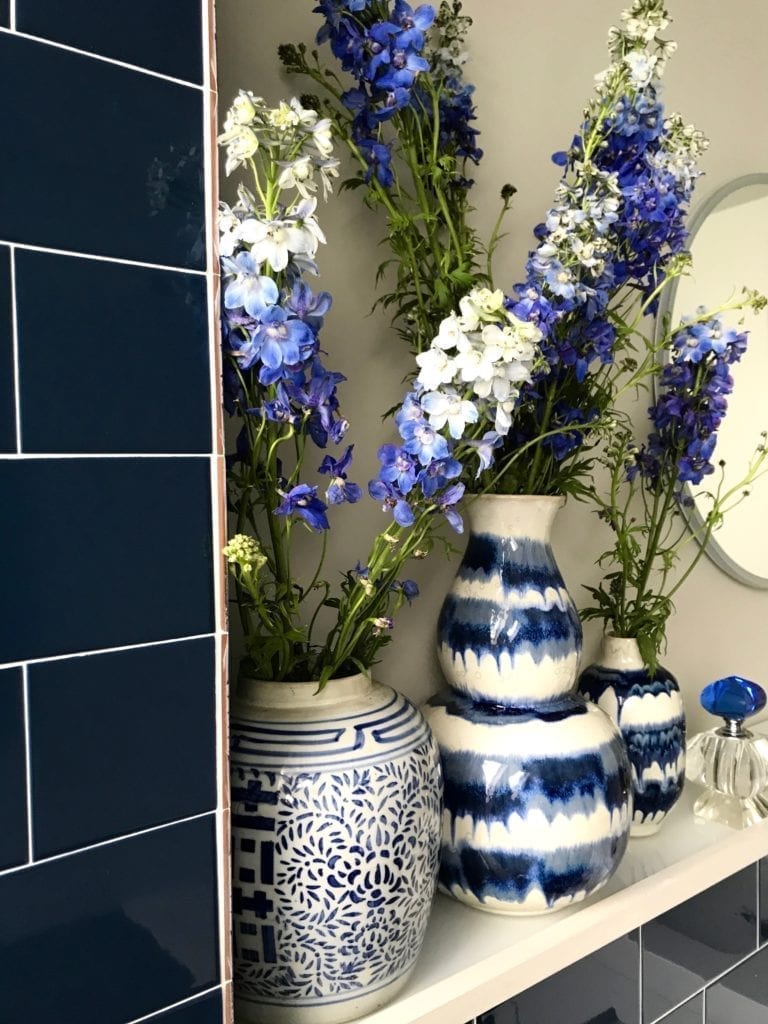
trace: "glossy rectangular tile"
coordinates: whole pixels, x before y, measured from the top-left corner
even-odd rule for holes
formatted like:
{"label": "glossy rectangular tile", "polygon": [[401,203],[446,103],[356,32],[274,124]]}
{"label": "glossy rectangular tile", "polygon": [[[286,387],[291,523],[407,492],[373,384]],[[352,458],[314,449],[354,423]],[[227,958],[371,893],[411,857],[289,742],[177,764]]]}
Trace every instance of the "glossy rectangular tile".
{"label": "glossy rectangular tile", "polygon": [[768,943],[768,858],[764,858],[758,862],[759,882],[759,905],[760,909],[759,936],[760,945]]}
{"label": "glossy rectangular tile", "polygon": [[0,452],[16,452],[16,438],[13,336],[12,313],[11,260],[9,246],[0,246]]}
{"label": "glossy rectangular tile", "polygon": [[588,956],[477,1018],[477,1024],[555,1024],[623,1024],[639,1024],[639,954],[637,933],[633,932]]}
{"label": "glossy rectangular tile", "polygon": [[0,26],[8,27],[10,23],[10,0],[0,0]]}
{"label": "glossy rectangular tile", "polygon": [[223,1015],[222,994],[220,989],[202,997],[158,1015],[152,1018],[151,1024],[223,1024]]}
{"label": "glossy rectangular tile", "polygon": [[27,822],[25,732],[23,700],[23,675],[20,667],[0,671],[0,870],[26,862],[28,854]]}
{"label": "glossy rectangular tile", "polygon": [[689,1000],[659,1020],[658,1024],[703,1024],[703,994],[700,993],[693,998]]}
{"label": "glossy rectangular tile", "polygon": [[209,988],[218,983],[217,911],[214,820],[211,816],[168,827],[0,876],[0,948],[0,1021],[9,1024],[124,1024]]}
{"label": "glossy rectangular tile", "polygon": [[214,690],[215,679],[214,640],[210,638],[126,651],[43,663],[29,666],[29,704],[35,856],[42,857],[210,810],[216,806],[215,715]]}
{"label": "glossy rectangular tile", "polygon": [[[0,137],[13,140],[0,161],[0,240],[181,267],[205,267],[204,210],[202,179],[202,91],[7,33],[0,33],[0,94],[14,99],[0,106]],[[45,281],[40,281],[41,303],[45,302]]]}
{"label": "glossy rectangular tile", "polygon": [[[36,453],[181,453],[210,452],[211,416],[204,414],[210,400],[206,284],[202,276],[22,250],[16,250],[16,270],[23,450]],[[45,301],[41,301],[41,282],[45,282]]]}
{"label": "glossy rectangular tile", "polygon": [[756,865],[733,875],[695,897],[687,901],[643,927],[643,975],[644,1021],[653,1021],[741,959],[756,946]]}
{"label": "glossy rectangular tile", "polygon": [[765,1024],[768,1019],[768,949],[762,949],[726,975],[717,983],[707,990],[707,1001],[706,1024]]}
{"label": "glossy rectangular tile", "polygon": [[5,610],[0,622],[0,661],[9,662],[209,633],[213,628],[210,469],[205,458],[137,459],[114,458],[0,461],[0,550],[5,568],[0,578],[0,603]]}
{"label": "glossy rectangular tile", "polygon": [[202,0],[175,0],[171,3],[154,0],[133,0],[129,3],[103,0],[96,6],[89,0],[68,0],[65,4],[57,0],[16,0],[16,24],[20,31],[70,45],[76,48],[147,68],[175,77],[195,82],[202,81]]}

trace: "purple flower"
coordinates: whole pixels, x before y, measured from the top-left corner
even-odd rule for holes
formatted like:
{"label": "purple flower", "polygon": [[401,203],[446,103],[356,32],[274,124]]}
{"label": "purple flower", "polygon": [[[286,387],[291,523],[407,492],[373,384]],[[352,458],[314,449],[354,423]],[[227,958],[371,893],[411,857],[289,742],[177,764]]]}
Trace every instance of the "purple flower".
{"label": "purple flower", "polygon": [[463,521],[461,516],[453,507],[463,496],[466,486],[462,483],[456,483],[450,487],[437,499],[436,503],[438,508],[446,517],[449,523],[456,532],[460,534],[463,533]]}
{"label": "purple flower", "polygon": [[415,484],[419,469],[417,461],[403,448],[390,444],[385,444],[378,450],[378,457],[382,465],[379,474],[380,479],[388,483],[396,484],[402,494],[408,494]]}
{"label": "purple flower", "polygon": [[405,419],[399,426],[401,436],[404,442],[403,447],[405,451],[416,457],[422,465],[426,466],[435,460],[443,459],[449,456],[448,441],[433,428],[429,424],[425,419]]}
{"label": "purple flower", "polygon": [[405,498],[395,486],[378,478],[369,482],[368,488],[370,496],[375,500],[382,502],[382,511],[391,510],[397,523],[405,527],[412,525],[415,520],[413,511]]}
{"label": "purple flower", "polygon": [[454,479],[461,474],[462,466],[458,460],[450,458],[435,459],[419,471],[418,480],[425,498],[430,498],[440,489],[446,485],[449,480]]}
{"label": "purple flower", "polygon": [[491,467],[495,460],[494,450],[500,447],[503,443],[503,438],[496,431],[489,431],[484,434],[482,439],[465,441],[465,443],[475,449],[479,458],[479,463],[475,478],[476,480],[483,471],[487,470]]}
{"label": "purple flower", "polygon": [[326,496],[330,505],[337,505],[345,502],[354,503],[362,497],[362,491],[358,484],[348,482],[346,471],[352,460],[353,445],[349,445],[340,459],[335,460],[329,455],[325,456],[318,470],[321,474],[331,474],[331,480],[326,491]]}
{"label": "purple flower", "polygon": [[287,515],[298,514],[312,529],[319,530],[329,529],[329,523],[326,515],[327,507],[317,496],[317,488],[304,484],[299,484],[283,495],[283,501],[273,512],[278,515]]}

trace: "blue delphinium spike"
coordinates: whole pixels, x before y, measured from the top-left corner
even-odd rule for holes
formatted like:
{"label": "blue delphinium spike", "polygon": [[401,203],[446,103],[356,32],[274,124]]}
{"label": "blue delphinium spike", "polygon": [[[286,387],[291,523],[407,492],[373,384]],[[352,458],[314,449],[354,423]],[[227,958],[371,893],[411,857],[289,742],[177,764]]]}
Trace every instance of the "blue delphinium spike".
{"label": "blue delphinium spike", "polygon": [[766,692],[759,684],[735,675],[720,679],[704,687],[700,696],[700,704],[710,713],[721,718],[742,720],[755,714],[766,705]]}

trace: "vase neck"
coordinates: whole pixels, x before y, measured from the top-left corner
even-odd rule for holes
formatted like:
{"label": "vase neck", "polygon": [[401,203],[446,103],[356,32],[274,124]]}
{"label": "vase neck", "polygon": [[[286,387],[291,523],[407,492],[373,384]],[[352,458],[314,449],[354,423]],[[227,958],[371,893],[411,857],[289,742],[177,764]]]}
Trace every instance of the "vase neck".
{"label": "vase neck", "polygon": [[601,663],[604,667],[630,671],[637,671],[644,669],[644,663],[639,650],[637,639],[633,637],[619,637],[609,632],[603,635],[601,658]]}
{"label": "vase neck", "polygon": [[552,526],[558,510],[562,507],[564,499],[559,496],[515,495],[480,495],[471,500],[467,508],[467,513],[471,531],[476,534],[485,533],[515,537],[520,536],[546,543],[550,541]]}
{"label": "vase neck", "polygon": [[350,676],[329,680],[323,689],[318,691],[318,681],[287,682],[265,681],[242,676],[238,681],[236,691],[237,698],[258,706],[274,708],[318,708],[357,699],[373,689],[373,680],[361,673]]}

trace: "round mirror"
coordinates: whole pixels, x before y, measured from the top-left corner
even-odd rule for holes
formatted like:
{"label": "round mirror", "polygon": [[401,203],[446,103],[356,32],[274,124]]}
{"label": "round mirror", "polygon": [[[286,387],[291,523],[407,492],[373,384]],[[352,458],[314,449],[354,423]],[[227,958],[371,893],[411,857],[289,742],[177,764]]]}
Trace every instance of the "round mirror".
{"label": "round mirror", "polygon": [[[738,294],[744,285],[768,294],[768,173],[738,178],[715,193],[697,212],[691,222],[692,274],[678,279],[670,289],[662,314],[669,313],[673,324],[702,306],[714,308]],[[768,429],[768,309],[758,314],[746,312],[743,325],[750,333],[747,351],[741,362],[732,367],[735,388],[729,399],[728,410],[719,432],[715,460],[725,459],[725,486],[732,485],[742,479],[763,431]],[[713,534],[706,552],[718,566],[739,580],[754,587],[768,588],[768,475],[754,482],[749,496],[728,513],[722,526]],[[694,505],[691,518],[698,527],[709,509],[705,498],[692,491]],[[742,314],[725,315],[724,321],[735,327]]]}

